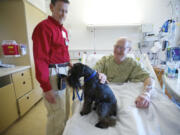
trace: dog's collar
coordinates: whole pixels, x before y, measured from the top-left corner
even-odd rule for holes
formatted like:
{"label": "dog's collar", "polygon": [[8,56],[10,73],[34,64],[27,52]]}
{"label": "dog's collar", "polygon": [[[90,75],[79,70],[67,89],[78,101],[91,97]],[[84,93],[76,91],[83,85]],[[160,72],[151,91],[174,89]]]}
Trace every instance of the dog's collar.
{"label": "dog's collar", "polygon": [[93,78],[96,74],[98,72],[95,71],[91,74],[92,75],[83,81],[86,82]]}

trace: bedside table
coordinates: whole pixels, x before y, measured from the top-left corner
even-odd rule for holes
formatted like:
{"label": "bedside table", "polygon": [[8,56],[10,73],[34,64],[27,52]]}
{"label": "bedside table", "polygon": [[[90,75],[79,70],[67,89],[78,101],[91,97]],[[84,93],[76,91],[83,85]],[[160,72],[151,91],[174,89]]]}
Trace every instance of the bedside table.
{"label": "bedside table", "polygon": [[159,81],[162,88],[163,83],[162,78],[163,73],[164,75],[164,69],[159,68],[157,67],[153,67],[154,70]]}
{"label": "bedside table", "polygon": [[164,75],[163,76],[164,88],[166,88],[168,92],[172,97],[173,99],[171,100],[176,99],[174,100],[180,103],[180,81],[177,80],[179,79],[172,78],[174,79],[170,78],[169,78]]}
{"label": "bedside table", "polygon": [[[161,88],[163,88],[163,78],[162,78],[164,74],[164,69],[156,67],[153,67],[154,70],[159,81]],[[164,92],[171,100],[172,96],[168,93],[167,89],[164,88],[163,94]]]}

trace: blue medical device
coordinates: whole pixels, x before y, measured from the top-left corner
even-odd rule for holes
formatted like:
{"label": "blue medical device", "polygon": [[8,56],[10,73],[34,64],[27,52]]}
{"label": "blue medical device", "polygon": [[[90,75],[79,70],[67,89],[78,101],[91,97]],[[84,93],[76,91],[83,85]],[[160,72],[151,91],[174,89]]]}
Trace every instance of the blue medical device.
{"label": "blue medical device", "polygon": [[175,61],[180,61],[180,47],[173,47],[171,48],[172,60]]}
{"label": "blue medical device", "polygon": [[172,28],[171,29],[173,32],[175,29],[175,21],[171,19],[169,20],[167,20],[163,25],[161,28],[161,32],[165,32],[165,33],[169,32],[170,28],[169,30],[169,26],[171,23],[174,24]]}
{"label": "blue medical device", "polygon": [[173,60],[174,61],[180,61],[180,47],[170,47],[172,48],[167,48],[166,53],[166,60],[169,61]]}

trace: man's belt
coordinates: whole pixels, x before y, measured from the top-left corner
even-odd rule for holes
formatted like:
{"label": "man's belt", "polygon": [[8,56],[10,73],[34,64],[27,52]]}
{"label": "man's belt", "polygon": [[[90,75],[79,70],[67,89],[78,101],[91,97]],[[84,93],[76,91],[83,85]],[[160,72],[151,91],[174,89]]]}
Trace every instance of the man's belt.
{"label": "man's belt", "polygon": [[69,65],[69,62],[65,63],[59,64],[49,64],[49,68],[64,67],[65,67]]}

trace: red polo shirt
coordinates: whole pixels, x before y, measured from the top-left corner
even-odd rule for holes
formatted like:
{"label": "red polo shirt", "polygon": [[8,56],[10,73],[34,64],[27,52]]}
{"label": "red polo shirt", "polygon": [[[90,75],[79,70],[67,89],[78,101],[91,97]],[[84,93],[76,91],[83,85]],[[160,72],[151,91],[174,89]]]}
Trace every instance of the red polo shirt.
{"label": "red polo shirt", "polygon": [[33,49],[35,65],[36,77],[40,84],[40,85],[44,92],[48,91],[52,89],[49,78],[49,68],[48,70],[49,64],[56,64],[68,62],[70,61],[68,50],[68,35],[66,29],[61,25],[54,19],[50,16],[47,19],[39,23],[35,28],[32,36],[33,44]]}

